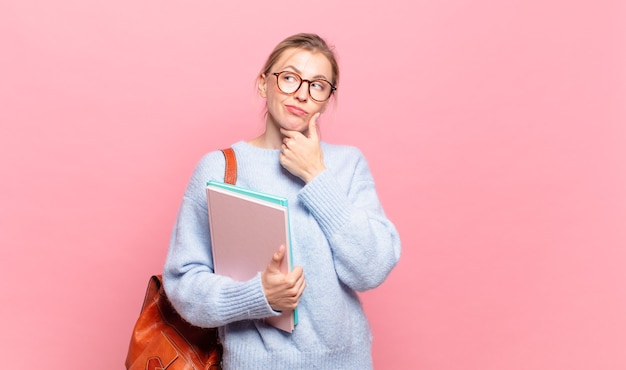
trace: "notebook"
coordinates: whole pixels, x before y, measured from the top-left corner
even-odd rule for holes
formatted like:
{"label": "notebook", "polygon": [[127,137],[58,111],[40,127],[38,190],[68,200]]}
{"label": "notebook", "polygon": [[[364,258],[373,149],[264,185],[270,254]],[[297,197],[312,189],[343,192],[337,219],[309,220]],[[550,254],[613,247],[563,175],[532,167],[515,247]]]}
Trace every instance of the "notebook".
{"label": "notebook", "polygon": [[[287,199],[215,181],[209,181],[206,188],[214,267],[215,274],[228,276],[241,282],[253,278],[257,273],[265,270],[273,255],[281,245],[285,245],[286,254],[281,267],[283,274],[291,271],[293,267]],[[297,309],[293,311],[283,311],[280,316],[272,317],[264,320],[269,324],[287,332],[292,332],[297,322]]]}

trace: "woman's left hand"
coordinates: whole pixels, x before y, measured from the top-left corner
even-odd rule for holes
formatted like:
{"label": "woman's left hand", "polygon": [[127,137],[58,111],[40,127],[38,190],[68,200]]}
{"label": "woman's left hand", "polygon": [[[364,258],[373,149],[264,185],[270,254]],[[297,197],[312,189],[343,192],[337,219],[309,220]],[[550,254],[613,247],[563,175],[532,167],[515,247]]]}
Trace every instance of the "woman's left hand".
{"label": "woman's left hand", "polygon": [[307,183],[311,181],[315,176],[326,169],[323,158],[323,154],[317,129],[317,121],[320,115],[319,112],[312,116],[309,122],[308,132],[306,136],[302,132],[281,129],[282,136],[284,136],[280,158],[281,165],[291,173],[300,178]]}

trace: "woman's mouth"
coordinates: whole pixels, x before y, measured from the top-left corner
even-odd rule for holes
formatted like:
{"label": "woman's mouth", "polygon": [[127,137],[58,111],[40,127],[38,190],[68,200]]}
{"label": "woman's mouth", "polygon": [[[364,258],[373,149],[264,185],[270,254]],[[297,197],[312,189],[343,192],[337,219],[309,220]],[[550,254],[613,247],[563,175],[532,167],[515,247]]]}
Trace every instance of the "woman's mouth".
{"label": "woman's mouth", "polygon": [[291,113],[298,116],[304,116],[308,114],[307,111],[304,110],[296,106],[292,105],[286,105],[286,109]]}

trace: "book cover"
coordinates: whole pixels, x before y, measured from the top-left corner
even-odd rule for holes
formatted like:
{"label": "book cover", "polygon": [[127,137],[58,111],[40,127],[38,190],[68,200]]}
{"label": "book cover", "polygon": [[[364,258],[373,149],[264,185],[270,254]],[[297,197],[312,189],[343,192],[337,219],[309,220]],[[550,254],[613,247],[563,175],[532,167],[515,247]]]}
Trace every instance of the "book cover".
{"label": "book cover", "polygon": [[[209,181],[206,187],[214,269],[215,274],[228,276],[239,281],[249,280],[259,272],[264,271],[279,246],[285,245],[286,254],[280,269],[284,273],[291,271],[293,267],[287,199],[215,181]],[[293,311],[283,311],[281,315],[264,319],[267,323],[287,332],[292,332],[297,321],[297,309]]]}

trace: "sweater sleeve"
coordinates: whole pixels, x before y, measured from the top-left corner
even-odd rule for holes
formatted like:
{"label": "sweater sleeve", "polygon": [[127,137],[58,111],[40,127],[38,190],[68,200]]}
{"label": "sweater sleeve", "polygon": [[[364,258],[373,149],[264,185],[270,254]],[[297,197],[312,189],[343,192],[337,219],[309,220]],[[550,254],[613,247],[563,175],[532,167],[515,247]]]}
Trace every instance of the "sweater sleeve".
{"label": "sweater sleeve", "polygon": [[[197,326],[204,327],[217,327],[231,322],[248,319],[258,319],[278,315],[269,305],[264,295],[260,273],[248,281],[239,282],[227,277],[213,274],[213,266],[206,200],[204,189],[207,179],[223,177],[223,157],[221,158],[222,167],[214,170],[201,163],[195,170],[182,201],[170,240],[170,244],[163,273],[164,288],[171,303],[184,319]],[[218,156],[209,159],[219,162]]]}
{"label": "sweater sleeve", "polygon": [[346,192],[330,169],[322,172],[306,185],[299,194],[301,200],[313,215],[319,224],[329,242],[332,251],[335,269],[340,280],[354,290],[363,291],[374,288],[382,283],[399,260],[400,254],[400,239],[395,227],[385,215],[377,195],[373,178],[364,157],[359,153],[349,187]]}

